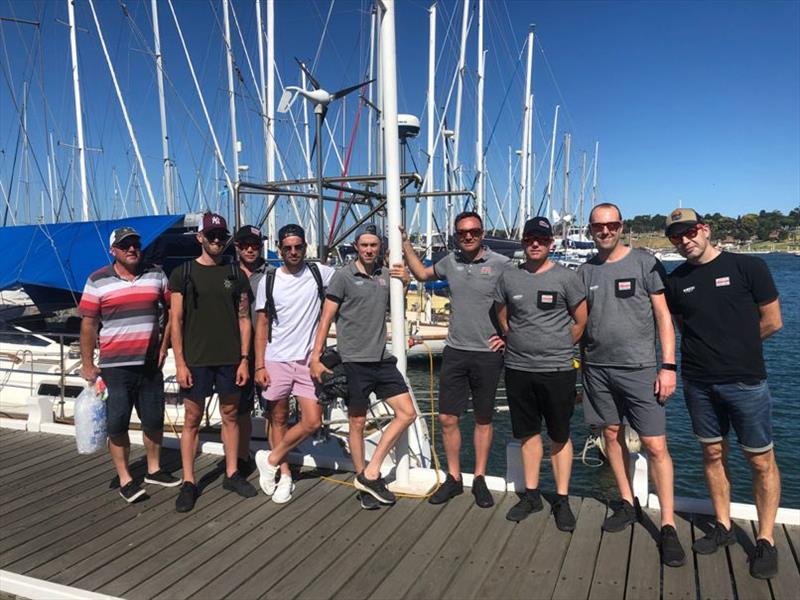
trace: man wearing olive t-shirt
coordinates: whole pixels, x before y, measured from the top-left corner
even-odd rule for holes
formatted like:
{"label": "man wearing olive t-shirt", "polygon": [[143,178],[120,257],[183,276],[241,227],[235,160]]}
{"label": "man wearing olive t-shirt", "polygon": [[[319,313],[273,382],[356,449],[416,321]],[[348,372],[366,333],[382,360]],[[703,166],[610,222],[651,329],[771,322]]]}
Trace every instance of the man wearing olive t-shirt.
{"label": "man wearing olive t-shirt", "polygon": [[711,554],[721,547],[736,543],[730,517],[730,483],[727,470],[727,435],[732,425],[753,474],[753,489],[759,525],[755,555],[750,560],[750,575],[764,580],[778,573],[777,550],[774,545],[773,530],[780,498],[780,476],[774,454],[771,417],[771,400],[763,358],[762,341],[782,328],[782,323],[778,293],[767,265],[759,258],[719,251],[710,243],[710,229],[692,208],[674,210],[667,219],[666,234],[687,262],[673,271],[668,280],[667,295],[670,309],[681,330],[681,363],[685,399],[695,435],[702,444],[705,474],[716,517],[715,526],[706,536],[695,541],[693,549],[700,554]]}

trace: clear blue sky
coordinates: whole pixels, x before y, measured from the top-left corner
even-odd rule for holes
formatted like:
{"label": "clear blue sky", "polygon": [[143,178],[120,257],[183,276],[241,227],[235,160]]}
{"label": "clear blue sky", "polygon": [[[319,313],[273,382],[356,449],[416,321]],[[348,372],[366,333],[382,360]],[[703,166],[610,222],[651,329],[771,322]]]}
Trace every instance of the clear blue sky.
{"label": "clear blue sky", "polygon": [[[681,200],[684,206],[733,215],[773,208],[786,212],[800,204],[800,2],[539,2],[486,0],[486,59],[485,141],[498,123],[486,158],[492,181],[502,202],[507,190],[507,153],[520,146],[524,67],[518,60],[530,23],[536,23],[534,149],[541,168],[534,200],[542,197],[547,167],[545,156],[555,104],[561,103],[558,144],[566,131],[572,133],[572,205],[576,202],[582,150],[592,153],[595,139],[600,141],[599,199],[618,202],[626,215],[667,213]],[[35,220],[40,213],[41,181],[34,158],[47,179],[46,131],[53,131],[56,143],[70,144],[75,133],[68,37],[66,2],[0,0],[0,15],[42,21],[41,30],[3,21],[0,52],[3,74],[0,90],[0,182],[16,210],[18,221]],[[122,206],[114,203],[114,171],[125,194],[134,158],[86,0],[77,0],[78,36],[87,144],[103,151],[89,153],[94,206],[103,217],[119,216]],[[129,21],[116,1],[96,0],[98,13],[139,141],[157,201],[163,207],[158,109],[152,58],[145,53],[145,45],[152,47],[149,1],[128,0]],[[180,176],[180,211],[216,204],[212,145],[167,3],[160,3],[163,52],[169,79],[167,97],[172,154]],[[220,0],[174,2],[227,163],[231,163]],[[314,70],[326,89],[334,90],[360,81],[367,69],[370,1],[336,0]],[[400,111],[423,115],[426,100],[428,1],[400,0],[397,24]],[[331,4],[322,0],[281,0],[276,7],[277,68],[286,85],[299,82],[294,55],[313,63]],[[241,162],[250,165],[249,179],[263,178],[263,144],[252,77],[234,26],[234,53],[244,81],[236,85]],[[436,101],[441,110],[456,66],[462,2],[438,2],[439,64]],[[460,150],[465,182],[471,182],[474,168],[476,24],[473,20],[469,35]],[[32,145],[29,187],[20,176],[19,107],[24,81],[29,80],[28,127]],[[277,123],[277,137],[290,177],[304,176],[299,144],[287,118]],[[258,69],[253,1],[233,0],[254,69]],[[338,108],[327,116],[340,147],[348,137],[356,114],[356,101],[349,100],[344,125]],[[73,202],[70,149],[62,145],[55,150],[60,174],[67,187],[67,203]],[[363,172],[366,167],[366,112],[359,127],[351,172]],[[423,133],[413,148],[416,164],[424,162],[424,118]],[[326,174],[338,170],[334,154],[326,146]],[[561,205],[561,174],[554,187],[555,205]],[[497,213],[490,188],[487,194],[493,220]],[[447,118],[452,127],[455,104],[454,92]],[[130,191],[128,212],[138,211]]]}

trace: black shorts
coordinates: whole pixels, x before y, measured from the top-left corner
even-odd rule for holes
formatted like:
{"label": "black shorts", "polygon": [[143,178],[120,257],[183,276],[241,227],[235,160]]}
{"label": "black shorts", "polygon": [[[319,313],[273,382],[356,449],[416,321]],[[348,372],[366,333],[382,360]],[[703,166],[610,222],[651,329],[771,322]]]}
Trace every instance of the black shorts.
{"label": "black shorts", "polygon": [[485,420],[492,420],[496,392],[503,365],[503,354],[498,352],[467,351],[445,346],[440,375],[439,400],[439,413],[458,416],[463,414],[467,408],[468,396],[471,392],[473,410],[476,417]]}
{"label": "black shorts", "polygon": [[253,412],[255,405],[255,398],[257,394],[260,396],[260,389],[254,383],[255,372],[254,357],[251,355],[249,362],[249,376],[247,382],[242,386],[238,388],[241,393],[237,414],[242,415],[249,414]]}
{"label": "black shorts", "polygon": [[369,396],[372,391],[382,401],[408,392],[408,388],[402,375],[397,368],[395,356],[391,356],[377,362],[357,362],[343,363],[347,379],[347,384],[349,397],[347,401],[348,409],[368,409],[370,404]]}
{"label": "black shorts", "polygon": [[523,439],[541,433],[543,417],[546,423],[548,435],[553,442],[564,443],[570,438],[570,420],[574,411],[577,373],[575,369],[552,372],[530,372],[505,368],[505,379],[507,395],[511,418],[513,436],[517,439]]}
{"label": "black shorts", "polygon": [[236,385],[236,372],[239,365],[226,365],[222,366],[209,366],[189,367],[193,381],[192,388],[180,388],[181,396],[198,402],[202,402],[216,392],[222,402],[222,397],[236,394],[238,400],[242,388]]}
{"label": "black shorts", "polygon": [[164,385],[162,371],[154,364],[134,366],[105,367],[101,368],[101,376],[108,390],[107,407],[107,427],[109,436],[120,435],[128,431],[133,408],[135,407],[143,431],[156,433],[163,430],[164,414]]}

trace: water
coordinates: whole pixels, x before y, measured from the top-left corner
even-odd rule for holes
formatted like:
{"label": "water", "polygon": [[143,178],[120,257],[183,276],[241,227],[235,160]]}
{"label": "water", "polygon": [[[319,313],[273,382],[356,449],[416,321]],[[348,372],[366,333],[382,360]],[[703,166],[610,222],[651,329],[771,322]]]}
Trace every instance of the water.
{"label": "water", "polygon": [[[800,425],[796,417],[800,404],[800,271],[800,258],[785,254],[772,254],[762,256],[769,266],[780,293],[784,328],[764,343],[764,349],[773,401],[773,427],[777,458],[782,478],[781,507],[800,508]],[[679,377],[679,387],[667,405],[668,441],[675,468],[675,494],[686,497],[707,497],[700,447],[693,434],[684,402]],[[610,470],[606,465],[592,469],[581,462],[578,455],[589,432],[583,420],[583,409],[578,405],[571,423],[572,439],[576,454],[571,481],[571,493],[611,498],[616,497],[615,484]],[[488,468],[489,474],[504,476],[506,468],[505,446],[507,442],[513,440],[508,412],[499,412],[494,416],[495,436]],[[733,501],[752,503],[750,470],[737,446],[732,431],[730,464]],[[408,373],[422,411],[428,411],[429,369],[427,360],[409,361]],[[474,472],[472,436],[474,422],[471,413],[461,419],[462,437],[462,471]],[[543,461],[541,487],[545,490],[554,490],[554,485],[548,461]],[[439,360],[434,362],[434,387],[438,390]],[[505,405],[504,384],[501,379],[498,405]],[[437,449],[444,464],[444,454],[440,439],[437,435]],[[593,449],[591,456],[597,456],[597,451]]]}

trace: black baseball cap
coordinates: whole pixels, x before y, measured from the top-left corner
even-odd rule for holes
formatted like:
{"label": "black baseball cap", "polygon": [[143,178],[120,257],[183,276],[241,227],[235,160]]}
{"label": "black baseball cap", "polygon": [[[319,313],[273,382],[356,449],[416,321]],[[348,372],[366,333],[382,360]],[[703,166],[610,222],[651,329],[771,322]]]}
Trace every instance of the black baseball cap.
{"label": "black baseball cap", "polygon": [[358,228],[355,233],[354,242],[357,242],[362,235],[369,234],[377,236],[380,240],[382,237],[378,232],[377,226],[373,223],[367,223]]}
{"label": "black baseball cap", "polygon": [[300,225],[294,224],[287,224],[279,229],[278,234],[278,245],[287,237],[296,236],[301,238],[304,242],[306,241],[304,229]]}
{"label": "black baseball cap", "polygon": [[262,237],[260,229],[252,225],[243,225],[236,233],[234,239],[237,243],[248,239],[255,240],[261,243]]}
{"label": "black baseball cap", "polygon": [[552,227],[548,219],[544,217],[538,216],[528,220],[524,225],[522,237],[526,237],[539,236],[552,238],[553,234]]}
{"label": "black baseball cap", "polygon": [[211,233],[213,231],[225,231],[227,234],[227,224],[225,219],[221,215],[214,213],[208,212],[203,214],[200,230],[203,234]]}

